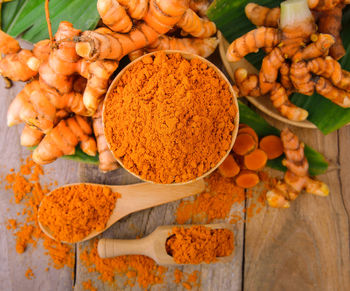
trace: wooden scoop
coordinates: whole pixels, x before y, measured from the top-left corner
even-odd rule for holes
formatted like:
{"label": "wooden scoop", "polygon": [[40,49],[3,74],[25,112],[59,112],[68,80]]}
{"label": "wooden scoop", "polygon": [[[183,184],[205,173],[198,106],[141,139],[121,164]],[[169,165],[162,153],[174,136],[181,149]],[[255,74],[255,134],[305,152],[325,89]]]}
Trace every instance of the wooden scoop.
{"label": "wooden scoop", "polygon": [[[171,236],[173,227],[190,227],[193,225],[170,225],[166,226],[158,226],[151,234],[146,237],[139,239],[126,240],[120,239],[108,239],[104,238],[99,240],[97,248],[98,254],[101,258],[107,258],[125,255],[144,255],[150,257],[159,265],[182,265],[175,262],[172,256],[169,255],[166,251],[166,241]],[[214,229],[221,229],[225,228],[231,230],[233,233],[233,224],[220,223],[218,224],[208,224],[204,226]],[[234,255],[234,250],[231,255],[223,257],[218,257],[216,262],[227,262],[231,261]]]}
{"label": "wooden scoop", "polygon": [[[205,188],[204,180],[199,180],[195,182],[182,185],[167,185],[144,183],[129,185],[118,185],[114,186],[104,185],[100,185],[109,187],[114,192],[121,194],[121,198],[117,199],[115,207],[104,229],[99,231],[94,230],[87,236],[80,241],[84,241],[93,238],[107,229],[120,219],[132,213],[159,205],[174,201],[203,192]],[[48,236],[54,239],[51,231],[41,223],[41,219],[39,214],[38,220],[41,230]],[[63,187],[72,186],[73,184],[63,186]],[[45,196],[41,203],[47,198]],[[48,195],[52,193],[51,191]]]}

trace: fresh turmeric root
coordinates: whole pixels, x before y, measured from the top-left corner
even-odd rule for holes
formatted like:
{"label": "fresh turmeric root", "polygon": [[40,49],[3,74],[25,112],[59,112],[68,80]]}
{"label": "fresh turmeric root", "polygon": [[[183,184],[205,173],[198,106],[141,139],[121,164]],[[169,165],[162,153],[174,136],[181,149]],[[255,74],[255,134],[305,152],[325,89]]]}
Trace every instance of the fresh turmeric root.
{"label": "fresh turmeric root", "polygon": [[103,125],[102,120],[102,105],[103,103],[101,102],[96,112],[93,117],[93,128],[94,134],[96,138],[97,144],[97,148],[99,155],[99,168],[102,172],[106,172],[111,171],[116,169],[120,166],[119,165],[117,161],[114,157],[112,153],[109,149],[107,143],[104,133]]}
{"label": "fresh turmeric root", "polygon": [[272,207],[281,208],[286,208],[290,207],[290,201],[295,200],[301,191],[304,189],[309,193],[320,196],[327,196],[329,192],[328,186],[324,183],[310,177],[308,173],[308,163],[304,153],[304,144],[299,142],[299,138],[288,129],[284,129],[281,133],[281,137],[286,157],[283,161],[283,163],[288,169],[284,177],[283,181],[279,181],[274,189],[268,191],[266,195],[268,204]]}
{"label": "fresh turmeric root", "polygon": [[22,131],[21,137],[20,138],[20,142],[22,146],[29,147],[33,147],[39,144],[45,134],[42,131],[35,128],[28,126],[30,125],[25,125],[25,126]]}
{"label": "fresh turmeric root", "polygon": [[161,35],[157,40],[147,47],[145,49],[146,51],[151,52],[161,50],[179,50],[199,55],[206,58],[214,52],[218,44],[218,40],[216,37],[208,38],[180,38],[170,37],[165,35]]}
{"label": "fresh turmeric root", "polygon": [[39,164],[46,164],[51,162],[64,155],[73,155],[75,152],[75,148],[80,141],[80,148],[87,154],[92,156],[96,156],[96,143],[92,135],[92,130],[90,125],[87,121],[87,119],[78,115],[76,115],[65,120],[60,121],[56,127],[45,136],[33,153],[33,160]]}

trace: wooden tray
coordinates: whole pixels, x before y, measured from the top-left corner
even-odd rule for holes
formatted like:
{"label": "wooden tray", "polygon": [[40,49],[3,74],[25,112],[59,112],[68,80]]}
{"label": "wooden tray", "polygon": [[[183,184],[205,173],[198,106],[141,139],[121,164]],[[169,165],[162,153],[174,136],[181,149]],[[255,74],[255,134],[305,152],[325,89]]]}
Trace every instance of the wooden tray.
{"label": "wooden tray", "polygon": [[[260,110],[270,116],[282,122],[295,126],[305,128],[314,129],[318,129],[314,124],[307,120],[303,121],[293,121],[281,116],[279,112],[274,108],[270,100],[266,96],[258,97],[251,97],[247,96],[246,99],[252,104]],[[227,41],[220,32],[218,33],[219,39],[219,48],[220,56],[225,68],[231,79],[234,83],[234,71],[240,67],[246,68],[249,73],[256,73],[258,72],[254,66],[249,63],[246,59],[233,63],[228,62],[226,58],[226,52],[229,45]]]}

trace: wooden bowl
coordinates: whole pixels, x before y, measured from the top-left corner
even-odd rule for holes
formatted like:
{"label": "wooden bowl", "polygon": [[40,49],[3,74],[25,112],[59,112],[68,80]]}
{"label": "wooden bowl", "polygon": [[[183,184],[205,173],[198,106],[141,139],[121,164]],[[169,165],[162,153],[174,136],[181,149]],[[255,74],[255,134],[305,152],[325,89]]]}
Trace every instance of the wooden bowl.
{"label": "wooden bowl", "polygon": [[[246,96],[245,98],[252,104],[260,110],[270,116],[284,123],[299,127],[313,129],[318,129],[314,124],[307,120],[301,121],[293,121],[288,119],[284,117],[275,109],[270,100],[270,99],[265,96],[256,97],[252,97]],[[234,78],[234,74],[235,70],[239,68],[243,68],[247,69],[249,73],[254,73],[254,74],[258,73],[257,69],[244,58],[238,62],[232,63],[228,62],[226,56],[226,52],[228,48],[229,44],[219,31],[219,48],[220,56],[227,72],[233,82],[235,82]]]}
{"label": "wooden bowl", "polygon": [[[178,185],[190,183],[204,178],[210,174],[218,168],[220,164],[224,161],[229,154],[232,148],[236,138],[238,130],[239,124],[239,113],[237,99],[237,94],[233,89],[230,82],[220,70],[213,64],[204,58],[197,55],[176,50],[164,50],[165,53],[168,54],[178,53],[186,59],[190,60],[194,58],[198,58],[216,71],[221,78],[228,84],[228,87],[232,95],[233,103],[236,109],[236,114],[234,118],[234,129],[232,132],[232,138],[230,146],[226,153],[216,165],[202,175],[191,180],[177,183],[170,183]],[[152,52],[141,57],[133,61],[120,71],[111,84],[106,94],[105,101],[112,97],[110,97],[119,80],[124,73],[126,71],[135,63],[140,61],[144,57],[153,55],[158,52]],[[115,156],[116,159],[124,169],[136,177],[146,182],[157,183],[153,181],[147,180],[134,173],[128,169],[124,166],[122,160]],[[103,124],[104,126],[104,113],[105,105],[103,107],[102,116]],[[111,149],[110,144],[106,138],[109,149]],[[104,105],[107,103],[104,101]],[[114,155],[113,150],[112,153]],[[105,131],[105,125],[104,128]]]}

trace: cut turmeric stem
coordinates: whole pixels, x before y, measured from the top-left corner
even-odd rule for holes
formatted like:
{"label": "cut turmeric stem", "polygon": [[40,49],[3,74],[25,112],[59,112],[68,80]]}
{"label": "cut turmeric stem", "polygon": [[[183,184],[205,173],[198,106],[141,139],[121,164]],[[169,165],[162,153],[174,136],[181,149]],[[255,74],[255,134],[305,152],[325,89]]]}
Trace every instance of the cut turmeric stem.
{"label": "cut turmeric stem", "polygon": [[239,166],[232,155],[230,154],[229,154],[219,167],[218,169],[220,173],[223,177],[233,177],[237,175],[240,171],[240,167]]}
{"label": "cut turmeric stem", "polygon": [[265,167],[266,163],[268,158],[266,153],[263,150],[259,149],[255,149],[254,151],[244,156],[244,164],[246,168],[250,170],[257,171]]}
{"label": "cut turmeric stem", "polygon": [[257,143],[252,135],[247,133],[243,133],[238,135],[237,136],[237,137],[233,147],[233,151],[238,155],[245,155],[253,151],[254,151],[257,146]]}
{"label": "cut turmeric stem", "polygon": [[267,155],[268,159],[274,159],[282,155],[283,153],[283,145],[281,140],[280,137],[273,135],[263,137],[260,141],[259,146]]}
{"label": "cut turmeric stem", "polygon": [[251,188],[255,186],[260,182],[259,177],[257,173],[253,171],[247,170],[242,170],[236,177],[235,179],[237,186],[244,188]]}

